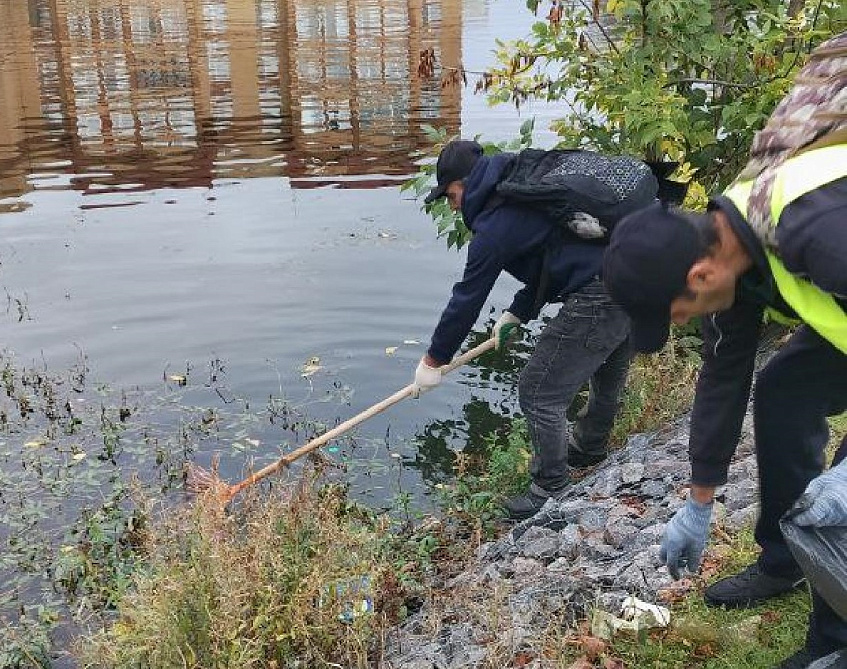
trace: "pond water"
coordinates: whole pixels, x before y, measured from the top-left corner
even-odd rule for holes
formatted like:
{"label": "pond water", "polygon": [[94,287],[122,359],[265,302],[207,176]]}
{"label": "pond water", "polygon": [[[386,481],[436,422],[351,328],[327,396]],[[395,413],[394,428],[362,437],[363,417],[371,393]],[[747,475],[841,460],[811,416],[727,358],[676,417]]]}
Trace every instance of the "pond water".
{"label": "pond water", "polygon": [[[183,0],[0,0],[0,280],[8,308],[0,314],[6,351],[20,362],[59,371],[84,361],[90,379],[111,388],[157,392],[185,376],[182,401],[223,412],[284,405],[317,424],[310,433],[354,415],[408,384],[464,259],[435,236],[434,225],[397,186],[414,171],[418,151],[428,149],[423,123],[493,140],[512,138],[523,121],[536,116],[536,144],[552,139],[544,129],[557,110],[544,106],[492,107],[473,91],[475,73],[491,63],[495,39],[524,36],[534,18],[521,3],[509,0],[437,1]],[[361,494],[381,504],[402,489],[421,499],[430,485],[450,474],[452,450],[480,447],[483,437],[515,412],[514,383],[523,348],[507,356],[488,355],[418,401],[406,400],[356,430],[357,451],[337,451],[353,465],[344,475]],[[193,455],[203,465],[218,451],[223,475],[235,479],[251,461],[262,466],[310,434],[259,420],[247,429],[226,433]],[[504,276],[481,315],[474,341],[480,342],[517,285]],[[420,52],[432,48],[437,70],[432,77],[418,75]],[[468,72],[468,85],[442,83],[462,64]]]}
{"label": "pond water", "polygon": [[[2,349],[0,362],[0,663],[11,663],[8,649],[26,638],[32,622],[53,626],[54,666],[73,666],[65,641],[82,619],[103,605],[96,584],[79,582],[94,561],[107,570],[127,535],[126,502],[135,474],[167,504],[179,503],[181,460],[207,466],[218,455],[221,476],[232,481],[408,385],[465,259],[436,236],[434,224],[400,188],[429,146],[423,124],[494,141],[515,137],[522,122],[535,116],[537,146],[555,141],[545,128],[559,110],[543,105],[491,107],[474,92],[475,75],[492,62],[495,40],[525,36],[534,18],[518,0],[346,0],[0,0],[0,266]],[[376,508],[389,507],[401,493],[419,509],[433,508],[433,485],[452,476],[455,451],[481,452],[491,431],[503,431],[516,412],[515,383],[532,335],[505,355],[488,354],[452,374],[448,382],[419,400],[405,400],[326,448],[332,477],[349,484],[353,495]],[[480,343],[518,285],[503,276],[466,345]],[[433,75],[418,70],[423,52],[435,58]],[[468,85],[454,75],[464,66]]]}

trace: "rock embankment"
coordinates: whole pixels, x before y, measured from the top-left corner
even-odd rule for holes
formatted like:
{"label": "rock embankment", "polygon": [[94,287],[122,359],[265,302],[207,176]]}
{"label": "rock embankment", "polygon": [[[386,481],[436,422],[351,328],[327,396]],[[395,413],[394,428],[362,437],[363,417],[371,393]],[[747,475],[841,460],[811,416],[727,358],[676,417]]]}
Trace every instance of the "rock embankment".
{"label": "rock embankment", "polygon": [[[688,461],[688,418],[683,418],[657,433],[634,435],[599,468],[571,488],[559,501],[550,500],[538,515],[519,524],[497,541],[480,546],[476,563],[448,583],[446,587],[433,592],[427,604],[388,640],[384,669],[453,669],[504,665],[496,662],[533,649],[541,633],[554,622],[564,627],[587,615],[594,606],[615,613],[629,594],[649,602],[656,602],[661,591],[674,583],[658,559],[659,547],[666,523],[683,503],[690,472]],[[750,522],[756,514],[757,481],[750,422],[746,422],[741,442],[730,471],[728,484],[721,489],[716,519],[729,533]],[[542,668],[541,659],[525,666]]]}

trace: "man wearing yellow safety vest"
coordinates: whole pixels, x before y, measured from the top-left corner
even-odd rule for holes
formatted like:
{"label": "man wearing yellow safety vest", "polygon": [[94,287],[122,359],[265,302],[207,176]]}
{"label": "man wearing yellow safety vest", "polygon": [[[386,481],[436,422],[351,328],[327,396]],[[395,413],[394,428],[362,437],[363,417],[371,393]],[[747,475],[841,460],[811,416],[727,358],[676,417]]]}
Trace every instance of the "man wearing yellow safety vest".
{"label": "man wearing yellow safety vest", "polygon": [[[760,489],[760,512],[754,535],[762,550],[755,564],[708,587],[704,595],[709,604],[745,608],[800,586],[804,578],[780,531],[779,520],[803,493],[834,497],[827,524],[847,525],[847,463],[822,475],[829,432],[826,418],[847,410],[847,144],[831,144],[796,154],[775,168],[766,226],[749,224],[748,201],[754,181],[740,181],[710,201],[707,213],[699,214],[655,205],[626,217],[615,229],[604,258],[603,279],[608,291],[632,319],[631,339],[636,351],[655,352],[666,343],[671,322],[680,324],[701,315],[705,357],[697,385],[690,430],[691,488],[689,497],[667,526],[660,557],[675,578],[682,566],[696,572],[706,543],[716,487],[726,483],[729,464],[736,448],[752,383],[759,331],[765,314],[800,325],[756,377],[753,414]],[[813,606],[806,646],[779,667],[811,667],[815,660],[847,646],[847,624],[813,591]],[[835,464],[847,457],[847,437],[836,452]]]}

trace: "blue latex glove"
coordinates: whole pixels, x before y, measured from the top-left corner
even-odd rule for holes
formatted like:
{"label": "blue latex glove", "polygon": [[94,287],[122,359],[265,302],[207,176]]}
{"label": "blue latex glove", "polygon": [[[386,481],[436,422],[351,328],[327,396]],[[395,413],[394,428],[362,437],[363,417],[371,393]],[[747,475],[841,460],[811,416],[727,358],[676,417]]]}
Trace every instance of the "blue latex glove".
{"label": "blue latex glove", "polygon": [[804,493],[797,502],[792,510],[792,519],[795,524],[802,526],[822,526],[847,525],[847,458],[841,463],[815,478],[808,485]]}
{"label": "blue latex glove", "polygon": [[689,496],[685,505],[676,513],[667,526],[660,550],[660,560],[666,564],[672,577],[678,580],[680,568],[687,567],[690,572],[694,573],[699,569],[703,552],[708,539],[713,503],[701,504]]}

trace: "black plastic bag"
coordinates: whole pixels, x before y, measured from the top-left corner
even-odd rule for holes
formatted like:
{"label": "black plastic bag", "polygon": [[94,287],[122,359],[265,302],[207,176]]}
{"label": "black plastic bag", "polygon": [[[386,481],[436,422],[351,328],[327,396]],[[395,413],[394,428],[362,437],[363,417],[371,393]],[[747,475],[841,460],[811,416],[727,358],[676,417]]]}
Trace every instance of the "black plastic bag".
{"label": "black plastic bag", "polygon": [[845,669],[847,666],[847,650],[841,650],[843,651],[838,651],[819,659],[813,662],[807,669]]}
{"label": "black plastic bag", "polygon": [[843,619],[847,621],[847,526],[829,526],[825,527],[801,526],[794,523],[792,517],[793,508],[780,522],[782,532],[791,551],[812,587]]}

